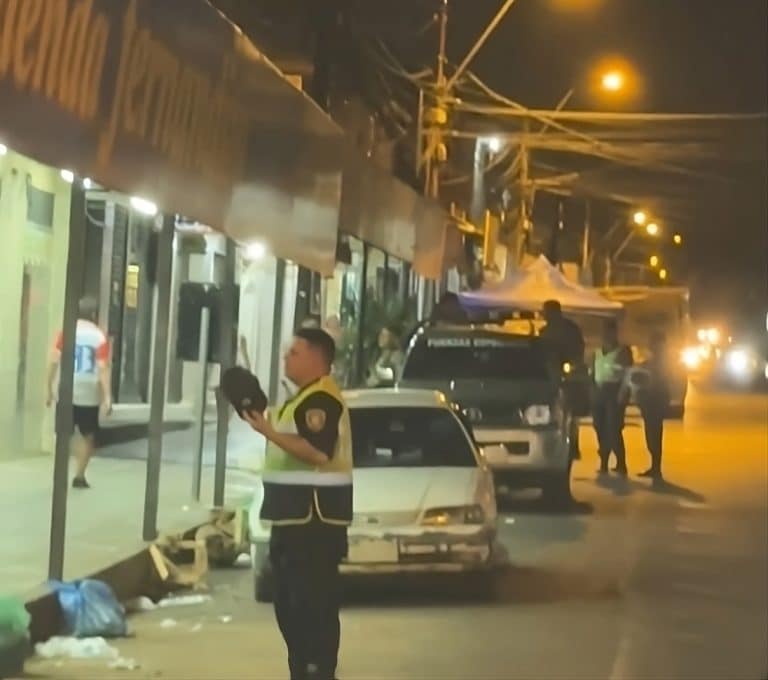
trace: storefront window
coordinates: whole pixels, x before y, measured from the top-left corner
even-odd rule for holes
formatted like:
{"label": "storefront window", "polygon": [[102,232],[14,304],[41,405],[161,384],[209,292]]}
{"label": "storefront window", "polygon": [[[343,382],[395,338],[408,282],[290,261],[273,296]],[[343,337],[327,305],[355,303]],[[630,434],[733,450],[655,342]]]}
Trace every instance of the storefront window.
{"label": "storefront window", "polygon": [[322,277],[317,273],[300,266],[298,268],[294,323],[296,328],[304,326],[321,326],[322,301]]}
{"label": "storefront window", "polygon": [[403,358],[403,344],[416,322],[416,296],[412,294],[411,270],[409,264],[369,246],[368,252],[367,295],[363,325],[365,329],[363,347],[364,383],[370,387],[390,386],[398,380]]}
{"label": "storefront window", "polygon": [[343,237],[340,249],[346,261],[338,263],[333,277],[326,279],[324,283],[323,306],[323,327],[332,335],[337,345],[337,357],[334,368],[334,375],[341,386],[350,387],[356,383],[355,375],[357,371],[357,353],[360,325],[361,306],[363,287],[363,265],[364,255],[362,242],[353,237]]}

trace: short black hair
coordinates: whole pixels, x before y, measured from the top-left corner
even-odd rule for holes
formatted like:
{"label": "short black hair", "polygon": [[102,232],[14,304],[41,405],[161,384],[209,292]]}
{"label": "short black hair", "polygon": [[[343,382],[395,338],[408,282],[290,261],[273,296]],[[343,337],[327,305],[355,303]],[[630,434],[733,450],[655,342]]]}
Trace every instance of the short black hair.
{"label": "short black hair", "polygon": [[332,337],[325,331],[319,328],[313,327],[304,327],[296,330],[293,336],[304,340],[314,348],[320,352],[325,360],[328,367],[330,368],[335,360],[336,350],[336,344]]}
{"label": "short black hair", "polygon": [[78,304],[78,318],[94,322],[97,320],[99,311],[99,302],[93,297],[88,296],[81,298]]}
{"label": "short black hair", "polygon": [[543,307],[544,312],[562,313],[562,308],[561,303],[555,299],[549,299],[544,302]]}

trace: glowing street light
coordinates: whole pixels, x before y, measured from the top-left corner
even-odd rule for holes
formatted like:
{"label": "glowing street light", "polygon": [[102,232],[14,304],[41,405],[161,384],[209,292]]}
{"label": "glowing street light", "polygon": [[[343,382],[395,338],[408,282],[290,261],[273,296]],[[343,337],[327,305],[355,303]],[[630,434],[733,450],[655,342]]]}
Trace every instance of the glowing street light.
{"label": "glowing street light", "polygon": [[501,150],[502,146],[502,142],[500,138],[496,137],[491,137],[484,140],[489,150],[493,153],[497,153]]}
{"label": "glowing street light", "polygon": [[655,268],[659,266],[659,261],[660,263],[659,257],[656,255],[652,255],[649,260],[649,263],[652,268]]}
{"label": "glowing street light", "polygon": [[603,74],[601,81],[602,88],[607,91],[612,92],[617,92],[623,89],[625,82],[625,77],[623,73],[617,70],[613,70]]}
{"label": "glowing street light", "polygon": [[673,240],[674,244],[679,246],[682,245],[683,239],[681,235],[682,234],[677,233],[673,235]]}
{"label": "glowing street light", "polygon": [[5,156],[8,152],[8,148],[5,144],[1,143],[0,144],[0,156]]}
{"label": "glowing street light", "polygon": [[63,169],[59,172],[61,177],[65,182],[70,183],[70,184],[74,182],[74,174],[71,170]]}
{"label": "glowing street light", "polygon": [[656,222],[650,222],[646,227],[646,233],[650,236],[657,236],[661,230]]}
{"label": "glowing street light", "polygon": [[645,212],[641,211],[636,211],[633,216],[633,220],[636,225],[641,226],[645,225],[647,221],[647,216]]}
{"label": "glowing street light", "polygon": [[662,268],[659,272],[659,279],[663,281],[665,281],[668,277],[668,273],[666,269]]}

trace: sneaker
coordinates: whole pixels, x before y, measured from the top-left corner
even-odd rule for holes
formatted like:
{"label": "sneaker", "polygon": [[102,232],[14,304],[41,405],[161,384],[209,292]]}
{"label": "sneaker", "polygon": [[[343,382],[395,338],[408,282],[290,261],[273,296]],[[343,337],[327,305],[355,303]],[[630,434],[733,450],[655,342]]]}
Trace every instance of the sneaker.
{"label": "sneaker", "polygon": [[658,476],[658,473],[652,468],[638,474],[639,477],[646,478],[653,478]]}
{"label": "sneaker", "polygon": [[89,489],[90,486],[84,477],[75,477],[73,480],[72,487],[80,489]]}
{"label": "sneaker", "polygon": [[628,472],[627,467],[625,466],[616,466],[612,468],[613,472],[621,476],[627,476]]}

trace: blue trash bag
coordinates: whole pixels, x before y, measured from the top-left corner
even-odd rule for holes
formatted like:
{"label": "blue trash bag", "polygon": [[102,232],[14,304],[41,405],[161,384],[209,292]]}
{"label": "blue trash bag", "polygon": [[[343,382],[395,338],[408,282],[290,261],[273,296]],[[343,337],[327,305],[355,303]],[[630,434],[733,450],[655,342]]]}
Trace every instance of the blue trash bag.
{"label": "blue trash bag", "polygon": [[123,637],[127,635],[127,628],[124,609],[119,603],[109,585],[101,581],[88,579],[67,583],[56,582],[51,585],[56,592],[65,623],[65,633],[79,638],[92,637]]}

